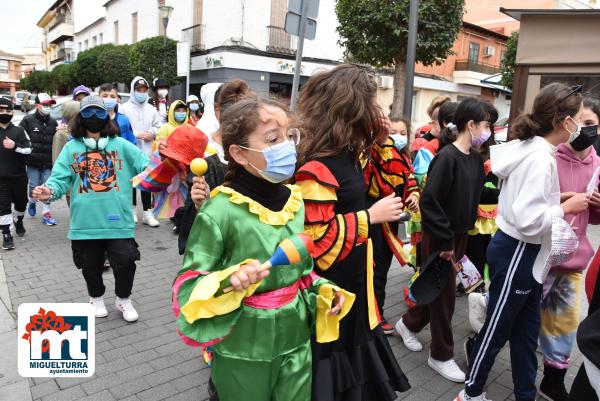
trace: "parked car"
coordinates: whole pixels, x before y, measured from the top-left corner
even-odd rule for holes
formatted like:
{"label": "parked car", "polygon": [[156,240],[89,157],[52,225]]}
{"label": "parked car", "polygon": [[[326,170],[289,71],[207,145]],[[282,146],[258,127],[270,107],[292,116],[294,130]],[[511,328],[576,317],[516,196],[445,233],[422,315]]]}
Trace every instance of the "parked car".
{"label": "parked car", "polygon": [[19,107],[21,107],[23,101],[29,93],[28,91],[17,91],[15,94],[16,101],[15,105]]}
{"label": "parked car", "polygon": [[15,99],[12,95],[8,94],[0,94],[0,97],[10,100],[13,104],[15,103]]}
{"label": "parked car", "polygon": [[496,144],[505,143],[507,140],[509,124],[509,120],[508,117],[506,117],[499,119],[494,126],[494,137]]}

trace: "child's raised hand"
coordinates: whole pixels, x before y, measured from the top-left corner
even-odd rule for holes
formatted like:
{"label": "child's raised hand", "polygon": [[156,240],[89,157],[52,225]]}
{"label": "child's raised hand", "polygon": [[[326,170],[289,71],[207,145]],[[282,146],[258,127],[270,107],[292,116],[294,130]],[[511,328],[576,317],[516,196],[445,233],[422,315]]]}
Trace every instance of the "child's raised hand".
{"label": "child's raised hand", "polygon": [[396,221],[400,219],[404,206],[400,197],[396,197],[393,193],[388,196],[383,198],[378,201],[368,210],[371,224],[377,224]]}
{"label": "child's raised hand", "polygon": [[32,197],[36,200],[41,200],[43,201],[49,199],[52,194],[51,189],[45,186],[36,186],[32,191]]}
{"label": "child's raised hand", "polygon": [[198,210],[204,201],[210,198],[210,189],[204,178],[205,177],[199,177],[197,176],[192,179],[193,184],[191,188],[191,198],[193,202]]}
{"label": "child's raised hand", "polygon": [[247,264],[240,267],[230,278],[230,282],[234,290],[240,290],[245,289],[268,276],[270,272],[268,268],[263,269],[259,261],[253,260]]}
{"label": "child's raised hand", "polygon": [[331,316],[339,314],[344,305],[345,301],[345,297],[341,291],[339,291],[335,293],[335,297],[333,301],[333,306],[329,312],[327,314]]}

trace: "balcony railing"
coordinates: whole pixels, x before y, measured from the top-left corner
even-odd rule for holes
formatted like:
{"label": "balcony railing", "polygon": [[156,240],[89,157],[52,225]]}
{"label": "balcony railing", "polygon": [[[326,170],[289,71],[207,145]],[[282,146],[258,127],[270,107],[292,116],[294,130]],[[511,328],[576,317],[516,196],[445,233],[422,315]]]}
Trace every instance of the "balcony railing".
{"label": "balcony railing", "polygon": [[74,29],[72,19],[69,17],[58,17],[56,22],[52,26],[49,30],[47,34],[48,42],[56,44],[65,39],[74,36]]}
{"label": "balcony railing", "polygon": [[455,64],[455,71],[470,71],[477,72],[490,75],[496,74],[501,72],[501,70],[498,66],[474,62],[467,60],[457,60]]}
{"label": "balcony railing", "polygon": [[292,55],[296,53],[297,47],[297,39],[296,37],[285,32],[284,28],[280,27],[272,26],[267,26],[267,31],[268,38],[267,51],[275,53]]}
{"label": "balcony railing", "polygon": [[73,21],[70,15],[69,15],[63,14],[65,15],[58,15],[54,20],[50,26],[48,30],[50,31],[57,27],[59,25],[63,23],[64,23],[72,25]]}
{"label": "balcony railing", "polygon": [[205,46],[203,41],[204,33],[204,25],[198,24],[182,30],[183,41],[188,41],[190,45],[190,51],[192,52],[204,50]]}

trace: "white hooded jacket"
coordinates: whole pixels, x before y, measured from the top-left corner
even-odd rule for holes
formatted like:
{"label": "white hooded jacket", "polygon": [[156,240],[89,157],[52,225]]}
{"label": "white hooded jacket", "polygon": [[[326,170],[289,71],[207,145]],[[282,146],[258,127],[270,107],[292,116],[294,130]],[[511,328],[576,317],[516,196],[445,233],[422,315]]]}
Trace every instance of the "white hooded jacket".
{"label": "white hooded jacket", "polygon": [[560,190],[556,162],[554,156],[554,147],[543,138],[538,136],[524,141],[518,140],[490,147],[490,154],[492,171],[498,178],[501,186],[498,205],[497,225],[504,233],[518,240],[533,244],[541,244],[541,248],[533,267],[533,275],[537,282],[543,283],[547,272],[544,267],[551,248],[551,238],[552,220],[556,217],[563,217],[564,213],[560,205]]}
{"label": "white hooded jacket", "polygon": [[162,124],[160,115],[156,109],[146,101],[143,103],[138,102],[135,98],[134,93],[134,83],[143,78],[137,75],[132,81],[130,87],[130,100],[119,107],[119,111],[126,115],[129,119],[136,139],[136,143],[139,148],[145,152],[148,157],[151,157],[152,153],[152,145],[153,141],[144,141],[139,137],[142,132],[151,132],[155,137]]}
{"label": "white hooded jacket", "polygon": [[219,123],[215,113],[214,104],[214,98],[216,91],[224,84],[220,83],[209,83],[202,86],[200,95],[204,106],[203,114],[196,126],[199,129],[211,139],[212,134],[219,129]]}

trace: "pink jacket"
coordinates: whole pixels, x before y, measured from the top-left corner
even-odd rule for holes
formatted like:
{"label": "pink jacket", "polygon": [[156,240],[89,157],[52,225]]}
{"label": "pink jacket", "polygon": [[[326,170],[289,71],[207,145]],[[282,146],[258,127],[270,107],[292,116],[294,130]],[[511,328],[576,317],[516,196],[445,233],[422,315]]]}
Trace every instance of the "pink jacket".
{"label": "pink jacket", "polygon": [[[574,192],[581,193],[585,192],[595,170],[600,164],[600,158],[592,146],[591,151],[582,161],[564,144],[560,144],[557,148],[556,155],[557,167],[561,193],[566,192]],[[573,271],[582,271],[586,269],[591,259],[594,255],[594,250],[587,236],[587,224],[600,224],[600,209],[595,209],[591,208],[587,211],[576,215],[572,226],[574,227],[579,239],[579,246],[577,250],[570,259],[561,265],[554,267],[553,269]],[[570,223],[574,216],[573,214],[563,216],[565,220]]]}

